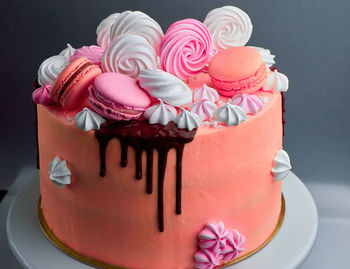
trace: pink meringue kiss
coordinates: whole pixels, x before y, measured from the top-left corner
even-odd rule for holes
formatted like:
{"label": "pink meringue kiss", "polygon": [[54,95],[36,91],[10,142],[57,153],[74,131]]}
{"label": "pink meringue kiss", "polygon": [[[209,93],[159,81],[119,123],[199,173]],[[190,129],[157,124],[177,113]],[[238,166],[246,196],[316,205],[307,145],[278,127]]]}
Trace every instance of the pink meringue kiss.
{"label": "pink meringue kiss", "polygon": [[36,89],[32,94],[32,99],[35,104],[48,105],[50,105],[54,103],[52,99],[50,97],[50,93],[51,85],[45,85],[45,84],[41,87]]}
{"label": "pink meringue kiss", "polygon": [[199,237],[199,245],[201,249],[212,249],[215,251],[219,251],[220,249],[225,247],[227,238],[228,238],[229,234],[229,232],[224,228],[224,224],[221,222],[214,222],[206,225],[206,227],[200,232]]}
{"label": "pink meringue kiss", "polygon": [[222,260],[222,256],[219,251],[210,251],[206,249],[203,249],[195,253],[195,257],[194,255],[196,261],[195,268],[200,269],[212,269],[215,267],[220,265],[220,261]]}
{"label": "pink meringue kiss", "polygon": [[101,69],[101,59],[105,49],[98,46],[93,45],[91,46],[84,46],[80,48],[75,50],[74,54],[70,57],[70,61],[72,61],[77,58],[81,57],[85,57],[89,59],[93,64],[98,65]]}
{"label": "pink meringue kiss", "polygon": [[246,113],[247,114],[255,114],[259,112],[264,106],[264,104],[262,100],[257,96],[252,94],[239,94],[237,95],[236,95],[228,102],[231,103],[231,104],[240,106]]}
{"label": "pink meringue kiss", "polygon": [[222,249],[221,254],[223,257],[222,259],[226,261],[232,260],[236,258],[242,251],[244,251],[243,245],[244,245],[246,239],[244,235],[240,234],[237,230],[232,230],[234,231],[231,231],[228,238],[226,242],[226,246]]}
{"label": "pink meringue kiss", "polygon": [[160,59],[162,68],[166,71],[174,75],[183,80],[191,76],[200,72],[208,64],[212,51],[212,38],[206,26],[197,20],[193,19],[183,19],[185,20],[178,21],[172,24],[168,29],[160,45]]}

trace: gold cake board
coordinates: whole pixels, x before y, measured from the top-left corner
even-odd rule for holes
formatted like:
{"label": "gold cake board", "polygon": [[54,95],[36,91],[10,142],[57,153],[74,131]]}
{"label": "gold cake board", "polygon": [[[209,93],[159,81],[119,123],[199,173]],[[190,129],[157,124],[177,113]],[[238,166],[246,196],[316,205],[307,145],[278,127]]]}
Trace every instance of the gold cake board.
{"label": "gold cake board", "polygon": [[[77,252],[66,245],[59,239],[56,236],[50,229],[44,217],[43,212],[41,206],[41,196],[38,202],[38,217],[41,228],[43,232],[53,245],[64,253],[81,262],[94,267],[104,269],[127,269],[126,267],[122,267],[105,263],[83,255]],[[278,221],[276,225],[274,230],[267,240],[260,246],[254,250],[244,255],[240,256],[233,260],[225,262],[216,268],[224,267],[235,264],[253,255],[259,251],[267,245],[274,237],[279,231],[284,219],[285,213],[285,199],[282,193],[281,200],[281,209]]]}

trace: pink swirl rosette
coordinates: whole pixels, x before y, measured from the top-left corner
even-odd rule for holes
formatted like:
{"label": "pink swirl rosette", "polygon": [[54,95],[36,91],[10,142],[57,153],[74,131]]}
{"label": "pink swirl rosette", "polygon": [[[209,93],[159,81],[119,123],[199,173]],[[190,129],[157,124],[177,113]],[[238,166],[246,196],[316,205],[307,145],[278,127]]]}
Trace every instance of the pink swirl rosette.
{"label": "pink swirl rosette", "polygon": [[32,99],[35,104],[50,105],[54,103],[52,99],[50,97],[50,93],[51,85],[47,85],[45,84],[41,87],[36,89],[32,94]]}
{"label": "pink swirl rosette", "polygon": [[228,238],[229,234],[229,233],[225,228],[223,223],[221,222],[211,222],[213,223],[208,223],[204,229],[200,232],[199,237],[199,245],[201,249],[212,249],[215,251],[217,251],[225,247],[227,238]]}
{"label": "pink swirl rosette", "polygon": [[80,48],[75,50],[74,54],[70,57],[70,61],[72,61],[77,58],[81,57],[85,57],[87,58],[93,63],[101,68],[101,59],[104,52],[104,49],[98,46],[93,45],[91,46],[84,46]]}
{"label": "pink swirl rosette", "polygon": [[191,76],[200,72],[206,65],[211,57],[212,49],[212,39],[208,29],[204,24],[194,19],[183,19],[185,20],[178,21],[172,24],[168,29],[160,45],[160,59],[162,68],[166,71],[174,75],[183,80]]}
{"label": "pink swirl rosette", "polygon": [[222,256],[220,253],[220,251],[210,251],[206,249],[201,249],[200,251],[196,252],[194,257],[195,257],[196,262],[195,264],[195,268],[200,269],[212,269],[217,266],[220,265],[220,261],[222,260]]}
{"label": "pink swirl rosette", "polygon": [[228,238],[226,242],[226,246],[222,249],[221,253],[224,257],[222,259],[226,261],[235,259],[242,251],[244,251],[243,245],[244,245],[246,239],[244,235],[240,234],[237,230],[232,230],[230,233]]}

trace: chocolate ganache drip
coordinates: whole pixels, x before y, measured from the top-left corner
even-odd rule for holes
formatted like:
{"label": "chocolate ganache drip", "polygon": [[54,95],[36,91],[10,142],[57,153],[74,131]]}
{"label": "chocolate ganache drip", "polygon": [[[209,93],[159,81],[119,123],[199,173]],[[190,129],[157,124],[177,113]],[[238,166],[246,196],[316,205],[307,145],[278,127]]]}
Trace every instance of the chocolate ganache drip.
{"label": "chocolate ganache drip", "polygon": [[100,129],[94,133],[99,143],[100,149],[100,176],[104,177],[106,173],[106,166],[105,153],[107,145],[112,138],[119,138],[121,145],[121,166],[126,168],[128,161],[127,151],[129,146],[133,147],[135,151],[135,159],[136,165],[135,178],[139,181],[142,177],[142,152],[145,151],[147,156],[146,183],[146,192],[150,194],[153,192],[153,155],[155,149],[159,152],[158,162],[158,213],[159,231],[164,232],[164,206],[163,202],[164,184],[164,179],[167,162],[167,156],[170,149],[174,148],[176,151],[176,214],[181,214],[181,200],[182,178],[182,158],[185,144],[191,142],[194,138],[197,129],[190,131],[183,129],[179,129],[172,121],[166,125],[154,124],[150,124],[146,121],[136,121],[122,122],[107,123],[102,125]]}

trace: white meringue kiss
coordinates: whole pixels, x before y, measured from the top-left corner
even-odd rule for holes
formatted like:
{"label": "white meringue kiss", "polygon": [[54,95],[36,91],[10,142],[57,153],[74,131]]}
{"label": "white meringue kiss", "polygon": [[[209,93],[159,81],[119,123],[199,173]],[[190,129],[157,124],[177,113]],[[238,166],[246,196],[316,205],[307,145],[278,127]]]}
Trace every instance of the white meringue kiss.
{"label": "white meringue kiss", "polygon": [[67,60],[65,56],[60,55],[56,55],[48,58],[42,62],[39,68],[38,73],[38,79],[39,85],[43,86],[45,84],[50,86],[53,82],[65,67],[70,63],[68,59]]}
{"label": "white meringue kiss", "polygon": [[162,100],[158,99],[159,100],[159,104],[157,104],[148,108],[144,113],[144,118],[148,120],[150,124],[156,124],[167,125],[170,121],[174,121],[175,118],[177,114],[177,110],[174,107],[164,104]]}
{"label": "white meringue kiss", "polygon": [[281,73],[280,73],[276,70],[273,71],[275,72],[271,72],[268,77],[263,87],[263,91],[276,92],[285,92],[288,90],[289,86],[289,81],[287,76]]}
{"label": "white meringue kiss", "polygon": [[60,157],[56,156],[53,161],[50,161],[49,166],[49,171],[50,179],[57,187],[62,188],[66,185],[72,184],[71,183],[71,172],[67,166],[67,165],[66,161],[61,159]]}
{"label": "white meringue kiss", "polygon": [[249,46],[252,48],[256,49],[261,55],[263,59],[263,61],[268,68],[275,64],[274,57],[275,59],[275,55],[272,55],[269,49],[266,49],[261,47]]}
{"label": "white meringue kiss", "polygon": [[274,159],[274,165],[272,169],[272,173],[274,174],[275,180],[281,180],[287,177],[287,176],[289,172],[292,168],[290,161],[290,159],[288,153],[282,149],[283,150],[279,150],[275,158]]}
{"label": "white meringue kiss", "polygon": [[70,60],[70,59],[73,55],[76,49],[72,47],[69,43],[67,43],[67,47],[58,54],[61,55],[65,57],[69,62]]}
{"label": "white meringue kiss", "polygon": [[110,33],[111,27],[116,19],[119,15],[121,13],[113,13],[101,21],[96,30],[97,38],[97,44],[101,47],[105,49],[109,44],[110,42]]}
{"label": "white meringue kiss", "polygon": [[181,111],[179,115],[174,119],[174,123],[176,124],[178,128],[182,129],[186,129],[190,131],[195,128],[198,128],[201,122],[201,120],[198,115],[195,114],[186,110],[183,108],[181,108]]}
{"label": "white meringue kiss", "polygon": [[78,113],[77,114],[74,119],[76,123],[76,127],[85,131],[86,132],[93,130],[98,130],[100,129],[100,125],[106,122],[106,121],[103,117],[96,113],[85,107],[83,110]]}
{"label": "white meringue kiss", "polygon": [[249,17],[245,12],[238,8],[233,6],[226,6],[214,9],[209,12],[205,18],[204,23],[207,27],[212,35],[214,48],[221,51],[231,47],[239,46],[243,46],[247,43],[251,36],[253,27],[251,21]]}
{"label": "white meringue kiss", "polygon": [[129,76],[133,78],[137,78],[141,70],[148,69],[157,69],[157,56],[155,51],[151,45],[142,36],[134,35],[120,35],[109,44],[104,53],[102,57],[101,62],[102,68],[104,72],[112,72],[124,74]]}
{"label": "white meringue kiss", "polygon": [[225,104],[225,105],[217,109],[215,113],[215,118],[218,122],[225,123],[227,126],[238,125],[240,124],[240,122],[244,121],[248,118],[244,110],[239,106],[228,103]]}

